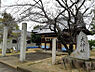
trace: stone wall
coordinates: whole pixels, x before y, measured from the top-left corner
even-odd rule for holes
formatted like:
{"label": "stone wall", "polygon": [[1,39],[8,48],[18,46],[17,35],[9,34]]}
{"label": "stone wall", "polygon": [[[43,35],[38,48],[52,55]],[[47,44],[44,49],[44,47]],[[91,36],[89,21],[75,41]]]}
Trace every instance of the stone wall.
{"label": "stone wall", "polygon": [[65,69],[74,69],[72,68],[76,69],[80,69],[81,68],[88,72],[91,72],[91,70],[95,70],[95,60],[93,59],[85,60],[72,58],[70,57],[64,57],[63,60],[63,65]]}

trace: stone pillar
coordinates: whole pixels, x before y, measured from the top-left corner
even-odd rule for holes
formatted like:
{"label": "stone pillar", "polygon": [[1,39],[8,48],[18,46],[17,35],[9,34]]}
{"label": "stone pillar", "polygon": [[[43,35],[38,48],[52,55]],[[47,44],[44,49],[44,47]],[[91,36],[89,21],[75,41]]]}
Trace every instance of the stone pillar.
{"label": "stone pillar", "polygon": [[53,38],[52,41],[52,64],[54,65],[56,62],[56,38]]}
{"label": "stone pillar", "polygon": [[26,42],[27,30],[27,23],[22,23],[22,27],[21,38],[20,53],[20,60],[21,62],[25,61],[26,51]]}
{"label": "stone pillar", "polygon": [[8,30],[8,29],[5,25],[3,33],[3,45],[2,52],[2,56],[5,56],[6,55],[7,43]]}

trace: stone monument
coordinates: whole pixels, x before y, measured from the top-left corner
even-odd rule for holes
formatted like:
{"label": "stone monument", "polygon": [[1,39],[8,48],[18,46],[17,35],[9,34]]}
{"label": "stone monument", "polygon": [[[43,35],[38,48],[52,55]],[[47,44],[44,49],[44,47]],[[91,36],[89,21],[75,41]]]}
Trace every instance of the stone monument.
{"label": "stone monument", "polygon": [[88,40],[87,35],[81,31],[77,37],[77,47],[75,51],[71,54],[71,57],[81,59],[89,60],[90,54],[90,50]]}

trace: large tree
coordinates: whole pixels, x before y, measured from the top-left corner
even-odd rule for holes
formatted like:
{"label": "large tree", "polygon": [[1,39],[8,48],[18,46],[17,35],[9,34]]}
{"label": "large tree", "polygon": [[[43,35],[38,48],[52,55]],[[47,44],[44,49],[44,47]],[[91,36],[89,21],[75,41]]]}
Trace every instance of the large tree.
{"label": "large tree", "polygon": [[[15,17],[14,19],[11,14],[6,12],[5,12],[3,13],[2,14],[2,24],[0,26],[1,27],[0,30],[2,31],[4,26],[7,26],[8,28],[8,37],[15,36],[17,35],[13,35],[12,31],[15,30],[19,30],[19,26],[18,25],[15,21]],[[1,33],[1,35],[2,35],[2,34]]]}
{"label": "large tree", "polygon": [[91,49],[95,48],[95,40],[90,40],[88,41],[90,46],[90,50],[93,50]]}
{"label": "large tree", "polygon": [[[33,0],[32,2],[23,4],[11,5],[10,7],[14,8],[18,8],[16,12],[19,12],[20,14],[20,19],[17,21],[30,20],[38,23],[47,24],[48,24],[50,29],[54,31],[56,33],[57,37],[60,41],[65,47],[68,51],[69,55],[72,51],[74,39],[76,35],[76,31],[78,27],[81,27],[86,28],[86,23],[84,22],[84,18],[89,17],[90,13],[91,15],[90,11],[88,12],[87,12],[91,7],[92,6],[88,7],[90,6],[86,6],[88,0],[49,0],[48,2],[45,0]],[[69,39],[70,43],[69,41],[70,46],[69,47],[65,44],[67,44],[64,37],[63,36],[63,31],[64,27],[66,29],[68,29]],[[93,7],[93,4],[92,5]]]}
{"label": "large tree", "polygon": [[91,25],[89,25],[89,28],[92,28],[90,29],[93,35],[95,34],[95,10],[92,12],[94,12],[94,16],[92,20]]}

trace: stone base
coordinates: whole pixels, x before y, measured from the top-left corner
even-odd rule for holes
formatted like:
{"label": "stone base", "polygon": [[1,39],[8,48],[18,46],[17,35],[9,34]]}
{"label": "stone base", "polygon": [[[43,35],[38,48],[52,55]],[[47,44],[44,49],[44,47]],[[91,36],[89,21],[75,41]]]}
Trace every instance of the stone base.
{"label": "stone base", "polygon": [[63,60],[63,64],[66,70],[67,69],[74,69],[72,68],[77,69],[81,69],[81,68],[87,71],[87,72],[91,72],[91,70],[95,70],[95,60],[93,59],[86,60],[71,58],[73,57],[64,57]]}

